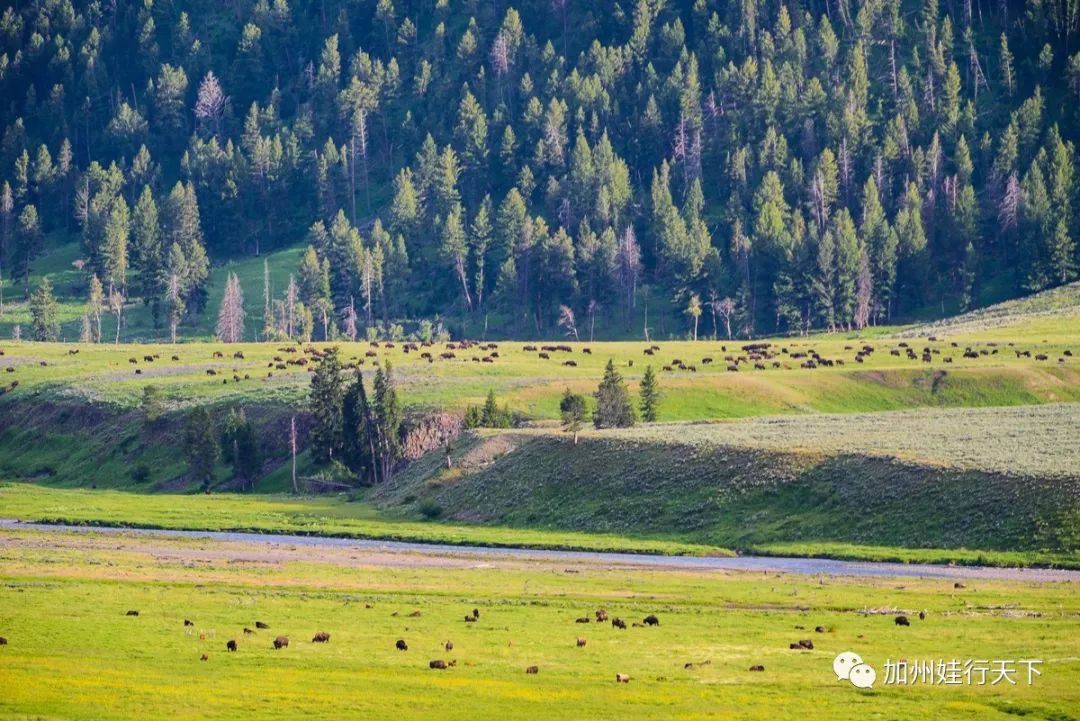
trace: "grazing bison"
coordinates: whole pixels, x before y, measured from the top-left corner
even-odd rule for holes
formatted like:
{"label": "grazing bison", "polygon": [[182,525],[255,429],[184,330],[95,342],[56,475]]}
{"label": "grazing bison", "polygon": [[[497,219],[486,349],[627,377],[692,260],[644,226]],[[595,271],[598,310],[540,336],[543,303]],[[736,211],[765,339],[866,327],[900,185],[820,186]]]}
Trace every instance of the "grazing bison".
{"label": "grazing bison", "polygon": [[587,645],[587,641],[585,638],[579,637],[576,640],[576,646],[580,648],[585,646]]}
{"label": "grazing bison", "polygon": [[233,652],[237,651],[237,642],[234,640],[229,640],[226,645],[228,652]]}
{"label": "grazing bison", "polygon": [[754,665],[749,668],[750,673],[751,672],[762,672],[765,670],[763,665],[758,664],[760,665]]}
{"label": "grazing bison", "polygon": [[6,645],[8,644],[8,640],[4,637],[0,637],[0,645]]}
{"label": "grazing bison", "polygon": [[955,582],[954,585],[954,589],[964,589],[965,585],[959,582]]}
{"label": "grazing bison", "polygon": [[400,639],[396,641],[395,646],[397,650],[402,651],[408,651],[408,646],[404,639]]}
{"label": "grazing bison", "polygon": [[252,629],[245,627],[243,629],[243,633],[246,635],[251,635],[255,633]]}
{"label": "grazing bison", "polygon": [[541,352],[537,355],[542,359],[550,359],[550,355],[545,352]]}
{"label": "grazing bison", "polygon": [[287,648],[289,645],[289,639],[285,636],[279,636],[274,639],[273,643],[273,647],[276,649]]}
{"label": "grazing bison", "polygon": [[193,622],[187,619],[184,619],[183,624],[186,627],[190,626],[194,626]]}
{"label": "grazing bison", "polygon": [[139,611],[135,610],[129,610],[126,612],[126,616],[139,616]]}
{"label": "grazing bison", "polygon": [[616,673],[616,679],[617,683],[629,683],[630,679],[629,675],[620,673]]}
{"label": "grazing bison", "polygon": [[624,630],[627,628],[625,622],[621,619],[617,617],[612,619],[612,627]]}
{"label": "grazing bison", "polygon": [[812,641],[808,639],[803,639],[798,642],[798,645],[803,648],[809,650],[814,650],[814,645]]}
{"label": "grazing bison", "polygon": [[323,631],[316,633],[312,640],[313,643],[328,643],[330,640],[330,635],[328,632]]}
{"label": "grazing bison", "polygon": [[910,626],[910,623],[908,619],[905,615],[897,615],[894,620],[895,625],[900,626]]}
{"label": "grazing bison", "polygon": [[429,668],[439,670],[445,670],[449,667],[446,662],[442,660],[433,660],[429,662]]}
{"label": "grazing bison", "polygon": [[815,628],[815,632],[818,633],[826,633],[828,629],[824,626],[818,626],[816,627]]}
{"label": "grazing bison", "polygon": [[213,358],[217,359],[218,358],[222,358],[224,357],[223,353],[219,351],[215,351],[213,354]]}
{"label": "grazing bison", "polygon": [[526,668],[526,674],[533,675],[538,674],[539,670],[538,666],[534,665]]}
{"label": "grazing bison", "polygon": [[608,617],[606,610],[601,608],[596,611],[595,615],[597,622],[603,622],[607,621]]}
{"label": "grazing bison", "polygon": [[477,621],[477,618],[474,617],[470,615],[466,615],[465,617],[464,615],[464,622],[468,623],[472,623]]}
{"label": "grazing bison", "polygon": [[648,626],[659,626],[659,621],[656,615],[650,614],[643,619],[643,623]]}
{"label": "grazing bison", "polygon": [[575,622],[581,624],[591,623],[590,622],[590,618],[586,616],[587,617],[581,617],[577,618]]}
{"label": "grazing bison", "polygon": [[416,618],[421,617],[422,613],[418,610],[414,610],[408,614],[408,617],[412,618]]}
{"label": "grazing bison", "polygon": [[181,358],[177,355],[173,355],[171,358],[172,361],[179,361],[180,359]]}
{"label": "grazing bison", "polygon": [[203,661],[207,661],[209,657],[208,656],[208,655],[204,653],[204,654],[201,655],[200,660]]}
{"label": "grazing bison", "polygon": [[261,629],[269,629],[270,627],[269,625],[261,621],[256,621],[256,628]]}

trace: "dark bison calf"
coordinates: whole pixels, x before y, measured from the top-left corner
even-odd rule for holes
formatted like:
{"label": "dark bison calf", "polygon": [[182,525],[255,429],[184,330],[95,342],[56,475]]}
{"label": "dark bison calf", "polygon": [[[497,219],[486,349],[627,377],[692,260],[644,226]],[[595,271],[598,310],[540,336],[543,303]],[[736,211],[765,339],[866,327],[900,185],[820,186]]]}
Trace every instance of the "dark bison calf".
{"label": "dark bison calf", "polygon": [[228,652],[233,652],[237,651],[237,642],[234,640],[229,640],[226,645]]}
{"label": "dark bison calf", "polygon": [[269,629],[270,627],[269,625],[265,623],[257,620],[255,624],[257,629]]}
{"label": "dark bison calf", "polygon": [[402,651],[407,651],[408,647],[407,643],[402,639],[396,641],[395,646],[397,650]]}
{"label": "dark bison calf", "polygon": [[328,643],[330,640],[330,633],[323,631],[317,633],[312,640],[313,643]]}
{"label": "dark bison calf", "polygon": [[651,614],[643,619],[643,623],[648,626],[659,626],[659,621],[657,616]]}
{"label": "dark bison calf", "polygon": [[279,636],[273,640],[273,645],[275,649],[286,648],[289,646],[289,639],[284,636]]}
{"label": "dark bison calf", "polygon": [[907,617],[903,615],[900,615],[895,617],[894,621],[895,625],[900,626],[910,626],[910,622]]}

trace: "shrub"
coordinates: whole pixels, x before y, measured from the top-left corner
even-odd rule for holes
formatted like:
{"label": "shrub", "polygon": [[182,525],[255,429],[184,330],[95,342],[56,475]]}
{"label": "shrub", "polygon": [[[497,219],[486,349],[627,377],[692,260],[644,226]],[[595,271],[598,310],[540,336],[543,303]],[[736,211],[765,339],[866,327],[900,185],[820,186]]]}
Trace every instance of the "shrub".
{"label": "shrub", "polygon": [[442,516],[443,512],[442,506],[432,499],[425,499],[419,504],[418,509],[421,515],[428,520],[434,520]]}

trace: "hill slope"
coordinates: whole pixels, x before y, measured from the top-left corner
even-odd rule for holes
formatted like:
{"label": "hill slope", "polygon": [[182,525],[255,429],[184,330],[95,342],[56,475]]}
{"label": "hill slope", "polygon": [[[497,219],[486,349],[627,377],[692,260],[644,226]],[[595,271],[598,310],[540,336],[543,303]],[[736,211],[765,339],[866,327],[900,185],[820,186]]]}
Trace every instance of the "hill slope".
{"label": "hill slope", "polygon": [[816,542],[919,548],[1036,549],[1080,549],[1080,480],[1073,422],[1080,407],[1065,404],[1004,413],[989,408],[979,412],[923,411],[837,418],[829,425],[820,419],[741,421],[733,424],[659,426],[614,433],[587,433],[576,447],[566,434],[509,432],[477,437],[456,450],[454,468],[447,471],[441,458],[429,458],[409,468],[389,485],[374,490],[371,499],[384,508],[440,513],[447,519],[528,527],[652,534],[743,549],[777,543]]}

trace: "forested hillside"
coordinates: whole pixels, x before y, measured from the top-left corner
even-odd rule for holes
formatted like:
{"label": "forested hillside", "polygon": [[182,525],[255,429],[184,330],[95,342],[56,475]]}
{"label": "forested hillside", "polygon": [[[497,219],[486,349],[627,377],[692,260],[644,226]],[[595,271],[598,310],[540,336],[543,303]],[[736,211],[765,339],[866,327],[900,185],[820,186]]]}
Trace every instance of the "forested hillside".
{"label": "forested hillside", "polygon": [[[221,339],[353,336],[443,319],[451,328],[520,335],[617,336],[666,323],[669,333],[747,335],[874,324],[934,315],[1065,283],[1078,277],[1076,143],[1080,125],[1080,0],[979,1],[571,0],[272,0],[23,1],[8,6],[0,19],[0,253],[6,302],[32,299],[34,321],[23,337],[57,338],[53,292],[87,302],[81,336],[100,341],[103,316],[150,308],[157,338],[189,332],[203,315],[217,316]],[[221,310],[207,301],[211,265],[305,247],[289,281],[245,287],[231,274]],[[75,283],[41,289],[34,262],[68,240],[81,243]]]}

